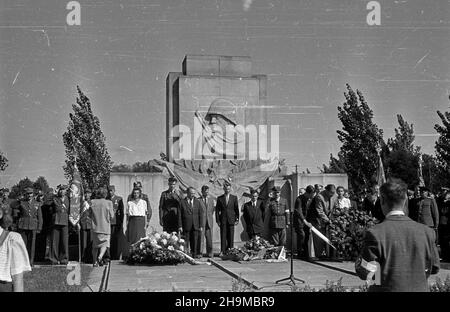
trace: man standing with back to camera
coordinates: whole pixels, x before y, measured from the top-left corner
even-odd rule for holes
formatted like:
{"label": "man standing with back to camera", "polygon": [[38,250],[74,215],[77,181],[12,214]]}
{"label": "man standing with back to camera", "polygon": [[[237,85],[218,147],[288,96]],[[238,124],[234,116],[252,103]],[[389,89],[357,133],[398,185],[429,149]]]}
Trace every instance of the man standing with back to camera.
{"label": "man standing with back to camera", "polygon": [[380,275],[380,285],[371,286],[368,291],[407,292],[429,292],[427,279],[430,275],[438,273],[440,265],[438,252],[435,243],[436,236],[434,230],[425,225],[420,224],[407,217],[404,212],[407,195],[407,185],[399,179],[391,179],[380,187],[381,194],[380,199],[382,210],[386,217],[384,221],[367,230],[365,234],[363,247],[360,255],[355,263],[355,271],[362,280],[371,280],[376,273]]}

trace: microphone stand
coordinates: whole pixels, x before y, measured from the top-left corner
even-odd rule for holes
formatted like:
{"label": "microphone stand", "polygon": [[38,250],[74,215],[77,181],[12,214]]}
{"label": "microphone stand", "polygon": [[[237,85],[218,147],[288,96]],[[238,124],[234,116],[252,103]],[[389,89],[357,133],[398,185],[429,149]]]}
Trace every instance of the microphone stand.
{"label": "microphone stand", "polygon": [[289,285],[291,284],[296,285],[296,281],[303,283],[305,283],[305,281],[294,276],[293,259],[294,254],[293,247],[293,220],[292,199],[293,193],[292,188],[292,184],[290,180],[288,180],[289,182],[290,187],[291,191],[291,203],[289,211],[290,221],[290,231],[291,241],[290,246],[291,250],[290,255],[290,273],[289,277],[281,279],[276,281],[276,284],[278,284],[285,281],[289,281],[287,283],[279,284],[282,285]]}

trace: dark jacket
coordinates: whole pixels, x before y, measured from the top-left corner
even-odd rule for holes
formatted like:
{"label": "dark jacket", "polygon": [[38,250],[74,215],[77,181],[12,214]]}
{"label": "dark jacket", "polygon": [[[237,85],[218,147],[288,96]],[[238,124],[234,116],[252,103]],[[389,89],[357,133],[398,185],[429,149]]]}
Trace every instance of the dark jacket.
{"label": "dark jacket", "polygon": [[410,292],[414,291],[425,292],[429,291],[428,286],[427,279],[430,274],[434,274],[438,272],[440,267],[438,251],[435,242],[435,232],[428,227],[418,223],[405,216],[389,216],[382,223],[378,224],[366,231],[363,248],[361,253],[355,264],[355,268],[358,275],[361,279],[366,279],[371,266],[375,265],[374,261],[378,262],[381,268],[380,275],[381,285],[371,288],[374,291],[395,291]]}
{"label": "dark jacket", "polygon": [[372,216],[379,220],[380,222],[384,220],[386,218],[385,217],[382,211],[379,196],[376,200],[375,203],[368,197],[367,196],[364,200],[363,204],[363,208],[366,212],[370,212]]}
{"label": "dark jacket", "polygon": [[112,219],[111,220],[111,225],[113,225],[122,226],[124,214],[124,206],[122,197],[115,195],[113,197],[109,198],[113,205],[114,215]]}
{"label": "dark jacket", "polygon": [[35,200],[34,198],[29,201],[21,201],[17,209],[16,214],[18,221],[18,230],[32,230],[41,231],[42,229],[43,220],[41,207],[41,203]]}
{"label": "dark jacket", "polygon": [[205,207],[206,219],[205,229],[209,228],[212,229],[213,229],[214,223],[213,219],[214,219],[215,206],[215,202],[213,198],[210,196],[209,195],[206,199],[206,204],[202,196],[197,199],[203,203]]}
{"label": "dark jacket", "polygon": [[245,203],[243,207],[243,216],[246,226],[246,231],[250,239],[255,235],[259,236],[263,233],[264,229],[264,213],[265,207],[263,201],[257,199],[256,203],[256,207],[254,207],[252,201]]}
{"label": "dark jacket", "polygon": [[298,196],[296,200],[294,205],[293,220],[293,224],[294,228],[297,232],[302,230],[304,225],[304,221],[307,215],[308,210],[314,202],[314,198],[308,198],[310,197],[306,194],[301,194],[303,195]]}
{"label": "dark jacket", "polygon": [[193,206],[188,202],[188,198],[186,198],[181,201],[178,217],[178,225],[186,232],[193,230],[199,230],[200,228],[204,228],[206,221],[206,214],[204,209],[204,205],[196,198],[193,198]]}
{"label": "dark jacket", "polygon": [[178,221],[178,212],[180,208],[180,204],[182,197],[177,191],[171,192],[167,190],[161,193],[159,204],[159,213],[160,223],[167,225],[169,224],[176,225]]}
{"label": "dark jacket", "polygon": [[239,213],[238,200],[236,195],[229,194],[229,198],[228,205],[226,205],[225,193],[217,198],[216,209],[215,207],[216,215],[216,222],[220,222],[221,226],[227,224],[234,225],[234,223],[239,221]]}
{"label": "dark jacket", "polygon": [[86,201],[88,202],[84,202],[85,206],[83,208],[82,206],[82,211],[80,215],[80,225],[82,230],[88,230],[92,229],[92,220],[90,216],[91,212],[90,213],[91,200]]}
{"label": "dark jacket", "polygon": [[418,222],[426,225],[430,227],[437,228],[439,223],[439,214],[437,206],[434,200],[430,198],[423,198],[425,199],[421,199],[418,203]]}
{"label": "dark jacket", "polygon": [[67,226],[69,221],[68,219],[69,215],[69,202],[67,197],[66,196],[62,197],[55,196],[53,199],[51,208],[52,214],[52,225],[63,225]]}
{"label": "dark jacket", "polygon": [[323,191],[315,196],[313,204],[307,213],[307,220],[312,223],[316,227],[323,227],[327,224],[331,222],[329,217],[331,210],[335,205],[337,197],[335,196],[328,198],[325,193],[327,191]]}
{"label": "dark jacket", "polygon": [[278,202],[274,198],[269,201],[267,212],[267,218],[269,218],[269,228],[276,229],[284,229],[289,223],[289,208],[287,202],[284,198],[280,198]]}

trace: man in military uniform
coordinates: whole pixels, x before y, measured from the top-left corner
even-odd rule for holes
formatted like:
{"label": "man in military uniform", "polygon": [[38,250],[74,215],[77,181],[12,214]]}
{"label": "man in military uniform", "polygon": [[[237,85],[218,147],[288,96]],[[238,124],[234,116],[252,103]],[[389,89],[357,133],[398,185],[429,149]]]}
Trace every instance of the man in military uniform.
{"label": "man in military uniform", "polygon": [[50,252],[50,261],[54,264],[67,264],[69,255],[68,241],[69,235],[68,236],[69,208],[69,200],[66,194],[68,187],[65,185],[60,185],[57,196],[54,197],[52,204],[52,228]]}
{"label": "man in military uniform", "polygon": [[108,199],[112,201],[113,205],[114,215],[111,221],[111,235],[109,255],[111,260],[116,260],[120,258],[119,251],[119,236],[122,231],[122,227],[124,215],[124,208],[123,201],[122,197],[115,195],[115,185],[110,185],[108,189],[109,193]]}
{"label": "man in military uniform", "polygon": [[36,261],[44,261],[49,259],[49,248],[51,233],[52,225],[51,227],[52,219],[52,214],[51,210],[53,198],[53,189],[50,188],[46,194],[42,194],[38,193],[37,198],[41,197],[41,208],[43,220],[42,225],[42,229],[40,233],[36,237],[36,256],[35,254]]}
{"label": "man in military uniform", "polygon": [[274,197],[269,202],[267,211],[269,220],[269,233],[272,243],[276,246],[282,246],[286,245],[286,229],[289,224],[289,209],[287,201],[283,198],[281,198],[281,191],[280,187],[275,186],[272,190]]}
{"label": "man in military uniform", "polygon": [[170,177],[168,181],[168,190],[162,192],[161,195],[159,205],[159,212],[160,224],[163,228],[163,230],[169,233],[178,231],[178,212],[180,208],[180,203],[182,198],[180,194],[176,191],[176,187],[177,181],[174,177]]}
{"label": "man in military uniform", "polygon": [[20,204],[17,208],[15,213],[18,220],[18,231],[21,235],[24,241],[27,248],[28,254],[30,260],[30,264],[33,265],[34,260],[35,250],[36,233],[40,233],[42,229],[42,223],[43,221],[41,207],[41,203],[36,200],[33,196],[34,192],[32,188],[25,188],[25,196],[24,200],[20,202]]}

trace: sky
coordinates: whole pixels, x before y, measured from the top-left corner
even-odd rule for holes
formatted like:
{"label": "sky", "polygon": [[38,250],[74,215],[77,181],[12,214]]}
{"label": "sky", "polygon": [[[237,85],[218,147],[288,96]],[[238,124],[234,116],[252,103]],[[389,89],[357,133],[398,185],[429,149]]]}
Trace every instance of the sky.
{"label": "sky", "polygon": [[186,54],[251,56],[253,63],[252,72],[268,76],[269,123],[280,125],[280,155],[291,169],[318,171],[322,164],[328,162],[330,153],[336,154],[340,147],[336,132],[342,126],[337,116],[337,107],[343,104],[346,83],[361,91],[374,113],[374,121],[384,132],[385,140],[393,135],[397,123],[396,114],[401,114],[406,121],[414,124],[417,144],[427,153],[434,153],[434,143],[437,138],[433,126],[440,121],[435,111],[449,110],[450,76],[450,2],[442,0],[409,0],[379,1],[381,9],[381,25],[369,26],[366,21],[368,1],[358,0],[280,0],[276,1],[264,0],[175,0],[79,1],[81,8],[81,25],[67,26],[67,0],[0,0],[0,149],[9,158],[9,166],[0,176],[0,185],[12,186],[26,176],[33,180],[42,174],[52,186],[65,182],[62,168],[65,158],[62,136],[67,127],[78,85],[90,99],[94,113],[99,117],[110,155],[115,164],[149,160],[159,157],[160,152],[165,151],[165,83],[168,72],[181,71],[181,62]]}

